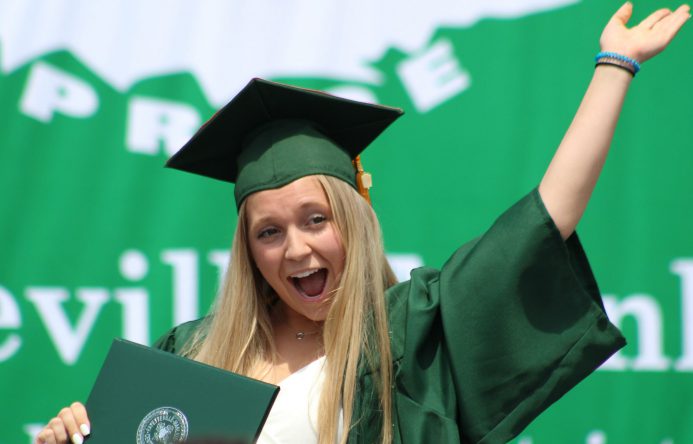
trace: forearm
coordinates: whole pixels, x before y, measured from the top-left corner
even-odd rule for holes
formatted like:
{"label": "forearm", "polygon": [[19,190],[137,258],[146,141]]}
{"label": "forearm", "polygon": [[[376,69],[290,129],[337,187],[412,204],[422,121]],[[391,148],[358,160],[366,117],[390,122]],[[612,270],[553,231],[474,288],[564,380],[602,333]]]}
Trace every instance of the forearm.
{"label": "forearm", "polygon": [[624,70],[616,67],[598,66],[576,114],[557,150],[539,186],[539,192],[549,213],[552,217],[563,237],[567,238],[572,233],[583,214],[605,161],[632,76]]}

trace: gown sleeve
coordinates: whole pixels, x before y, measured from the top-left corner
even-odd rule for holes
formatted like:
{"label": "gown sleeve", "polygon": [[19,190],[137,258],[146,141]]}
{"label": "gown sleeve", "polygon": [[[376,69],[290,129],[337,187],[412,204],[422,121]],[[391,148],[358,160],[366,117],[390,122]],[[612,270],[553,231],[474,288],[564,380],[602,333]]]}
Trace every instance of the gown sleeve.
{"label": "gown sleeve", "polygon": [[388,290],[395,375],[398,430],[404,441],[418,434],[424,443],[435,433],[439,442],[494,443],[506,442],[516,436],[539,414],[594,370],[626,342],[618,330],[607,318],[598,288],[576,234],[564,241],[545,208],[536,189],[504,213],[483,236],[459,248],[439,272],[431,269],[414,270],[411,281]]}

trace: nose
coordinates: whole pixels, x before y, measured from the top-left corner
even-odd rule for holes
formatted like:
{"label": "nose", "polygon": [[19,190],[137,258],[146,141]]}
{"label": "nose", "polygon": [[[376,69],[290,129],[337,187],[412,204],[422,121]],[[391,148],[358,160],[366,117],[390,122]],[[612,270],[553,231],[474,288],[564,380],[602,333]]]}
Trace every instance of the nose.
{"label": "nose", "polygon": [[309,255],[312,251],[312,250],[306,238],[306,234],[295,228],[290,228],[287,232],[286,240],[285,259],[295,261],[299,261]]}

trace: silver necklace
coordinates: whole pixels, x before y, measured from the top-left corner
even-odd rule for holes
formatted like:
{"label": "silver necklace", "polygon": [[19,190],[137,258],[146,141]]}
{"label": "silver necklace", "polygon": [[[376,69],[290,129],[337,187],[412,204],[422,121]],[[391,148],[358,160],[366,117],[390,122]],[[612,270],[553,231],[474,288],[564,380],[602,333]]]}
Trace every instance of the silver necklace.
{"label": "silver necklace", "polygon": [[307,332],[301,331],[296,332],[295,336],[296,340],[302,341],[306,336],[318,334],[319,333],[319,329],[318,331]]}

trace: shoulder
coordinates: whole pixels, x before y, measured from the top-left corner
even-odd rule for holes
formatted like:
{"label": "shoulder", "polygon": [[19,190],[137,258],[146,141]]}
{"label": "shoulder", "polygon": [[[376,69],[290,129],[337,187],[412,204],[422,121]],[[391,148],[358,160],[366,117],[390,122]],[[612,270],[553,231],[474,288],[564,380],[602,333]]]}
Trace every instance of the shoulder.
{"label": "shoulder", "polygon": [[178,325],[169,330],[156,341],[152,347],[172,353],[179,353],[189,340],[193,338],[196,332],[200,330],[207,321],[208,318],[202,318],[195,320],[186,322]]}

